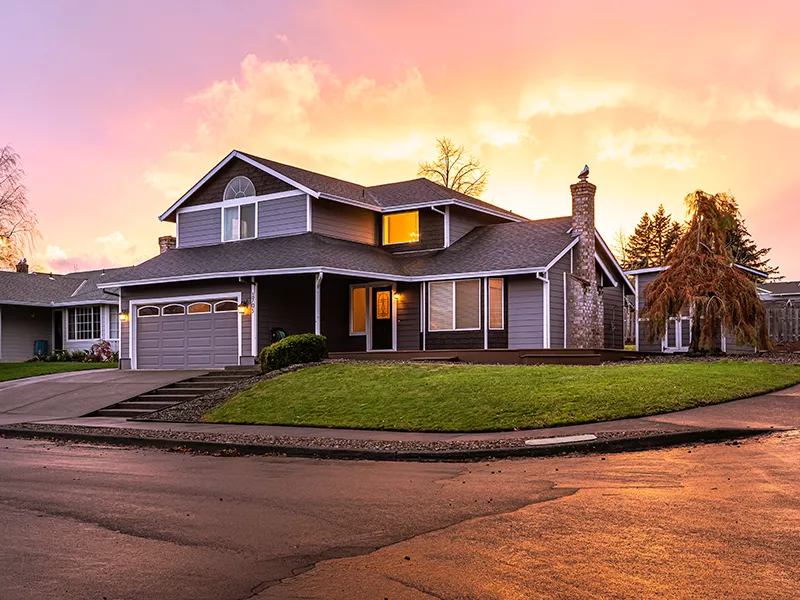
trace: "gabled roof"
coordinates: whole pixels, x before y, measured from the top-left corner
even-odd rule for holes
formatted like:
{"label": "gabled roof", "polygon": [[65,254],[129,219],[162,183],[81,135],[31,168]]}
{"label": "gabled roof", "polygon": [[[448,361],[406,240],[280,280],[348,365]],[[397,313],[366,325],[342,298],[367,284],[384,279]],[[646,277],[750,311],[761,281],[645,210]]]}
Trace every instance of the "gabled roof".
{"label": "gabled roof", "polygon": [[800,296],[800,281],[783,281],[779,282],[767,282],[759,285],[766,292],[774,296]]}
{"label": "gabled roof", "polygon": [[231,160],[238,159],[266,172],[290,185],[314,197],[345,203],[380,212],[390,212],[407,207],[455,204],[516,221],[522,221],[526,219],[509,211],[464,194],[459,193],[422,178],[406,181],[368,187],[242,152],[234,150],[221,161],[165,212],[159,217],[162,221],[170,218],[180,206],[209,179]]}
{"label": "gabled roof", "polygon": [[0,271],[0,304],[16,304],[36,306],[66,306],[76,304],[102,303],[107,304],[118,303],[117,299],[97,287],[98,283],[113,276],[121,276],[127,268],[119,268],[75,273],[67,275],[53,275],[37,273],[23,273]]}

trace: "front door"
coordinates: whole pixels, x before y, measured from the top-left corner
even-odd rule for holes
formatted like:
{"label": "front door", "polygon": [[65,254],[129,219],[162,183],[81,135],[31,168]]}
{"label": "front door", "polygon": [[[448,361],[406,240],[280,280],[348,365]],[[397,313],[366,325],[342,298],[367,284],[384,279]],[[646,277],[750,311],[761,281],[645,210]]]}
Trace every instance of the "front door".
{"label": "front door", "polygon": [[53,351],[60,351],[64,349],[63,320],[63,311],[59,310],[55,310],[53,314],[54,337],[53,341]]}
{"label": "front door", "polygon": [[371,319],[371,350],[393,350],[393,334],[392,291],[392,287],[373,287],[371,290],[372,297],[371,298],[372,312]]}

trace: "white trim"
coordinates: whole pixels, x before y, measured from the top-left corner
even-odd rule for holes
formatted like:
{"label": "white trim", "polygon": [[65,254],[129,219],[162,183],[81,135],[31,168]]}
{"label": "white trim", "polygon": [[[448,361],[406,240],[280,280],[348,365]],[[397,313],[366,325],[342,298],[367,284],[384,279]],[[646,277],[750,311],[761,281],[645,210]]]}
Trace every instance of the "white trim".
{"label": "white trim", "polygon": [[310,194],[306,194],[306,232],[313,232],[312,206],[312,202]]}
{"label": "white trim", "polygon": [[420,330],[422,338],[422,351],[426,351],[426,312],[425,308],[426,296],[426,283],[420,283],[420,307],[419,311],[420,319]]}
{"label": "white trim", "polygon": [[570,248],[570,273],[574,273],[574,254],[572,248]]}
{"label": "white trim", "polygon": [[[172,303],[166,305],[161,308],[160,312],[160,316],[165,317],[184,316],[188,313],[186,305],[176,303]],[[184,311],[180,313],[166,314],[164,313],[164,309],[168,308],[174,306],[179,307]]]}
{"label": "white trim", "polygon": [[[383,214],[381,218],[381,239],[382,243],[381,246],[389,246],[418,243],[421,241],[420,237],[420,225],[419,210],[410,210],[389,214]],[[404,214],[414,214],[416,222],[416,230],[417,240],[398,242],[387,242],[387,227],[386,225],[387,221],[390,217]]]}
{"label": "white trim", "polygon": [[[349,287],[349,336],[356,337],[366,336],[368,327],[367,323],[369,315],[368,314],[368,307],[367,296],[369,293],[369,285],[361,283],[359,284],[351,284]],[[354,331],[353,326],[353,293],[354,289],[365,289],[365,316],[364,331],[358,332]]]}
{"label": "white trim", "polygon": [[291,190],[287,191],[255,196],[246,197],[227,201],[221,201],[202,204],[193,206],[183,207],[176,211],[176,215],[194,212],[200,212],[226,206],[233,206],[237,204],[247,204],[253,202],[262,202],[277,199],[302,195],[306,194],[300,190]]}
{"label": "white trim", "polygon": [[[2,332],[2,305],[0,305],[0,359],[2,359],[2,341],[3,337]],[[55,345],[55,336],[53,331],[53,345]]]}
{"label": "white trim", "polygon": [[[131,362],[131,370],[137,370],[137,351],[136,323],[138,320],[138,312],[137,307],[142,306],[162,304],[173,302],[181,302],[190,303],[196,301],[234,299],[241,305],[242,296],[241,291],[236,292],[222,293],[159,298],[154,298],[131,300],[129,302],[129,358]],[[241,362],[242,341],[241,328],[242,315],[237,310],[238,332],[238,347],[239,357],[236,362]]]}
{"label": "white trim", "polygon": [[660,272],[665,270],[669,268],[668,266],[661,266],[657,267],[652,267],[637,269],[630,270],[623,273],[626,275],[635,275],[651,273]]}
{"label": "white trim", "polygon": [[488,278],[483,278],[484,304],[483,302],[484,324],[484,349],[487,350],[488,348],[489,314],[489,295]]}
{"label": "white trim", "polygon": [[229,189],[232,189],[232,182],[239,180],[244,180],[248,183],[244,186],[247,191],[247,187],[251,187],[253,191],[253,195],[244,195],[239,198],[250,198],[256,196],[256,190],[255,186],[250,178],[244,175],[236,175],[230,180],[229,180],[224,189],[223,194],[223,202],[233,201],[239,199],[235,196],[238,192],[234,191],[234,198],[226,198]]}
{"label": "white trim", "polygon": [[180,212],[176,213],[175,232],[175,238],[176,242],[175,245],[176,249],[181,247],[180,244]]}
{"label": "white trim", "polygon": [[537,279],[542,281],[543,316],[543,349],[550,349],[550,288],[549,273],[546,271],[544,275],[537,273]]}
{"label": "white trim", "polygon": [[[203,301],[196,301],[188,303],[185,315],[201,314],[201,315],[213,313],[213,307],[212,303]],[[207,311],[190,312],[189,308],[196,305],[207,305],[210,309]],[[163,313],[163,308],[162,311],[162,316],[164,316]]]}
{"label": "white trim", "polygon": [[[236,272],[207,273],[133,281],[126,281],[109,283],[104,285],[98,284],[98,289],[107,289],[166,283],[170,283],[222,278],[251,277],[294,274],[322,273],[337,275],[348,275],[363,278],[383,279],[388,281],[407,282],[420,282],[443,281],[466,279],[473,279],[488,276],[506,276],[541,273],[546,271],[546,267],[530,267],[504,270],[417,276],[408,276],[386,273],[370,272],[316,266],[284,269],[259,270]],[[85,304],[98,304],[102,302],[93,301]],[[41,304],[41,306],[56,306],[49,304]],[[67,304],[60,303],[57,305],[62,306]]]}
{"label": "white trim", "polygon": [[450,207],[449,205],[445,207],[444,217],[445,215],[444,224],[444,247],[446,248],[451,245],[451,235],[450,226],[451,220],[450,211]]}
{"label": "white trim", "polygon": [[392,284],[391,298],[392,306],[392,350],[397,352],[397,285],[395,281]]}
{"label": "white trim", "polygon": [[236,157],[256,168],[261,170],[286,183],[306,193],[313,195],[317,197],[318,193],[302,185],[279,172],[262,164],[255,160],[248,157],[240,152],[234,150]]}
{"label": "white trim", "polygon": [[257,365],[259,352],[258,345],[258,321],[257,308],[258,285],[254,277],[251,283],[251,296],[250,303],[251,309],[250,313],[251,325],[251,349],[252,353]]}
{"label": "white trim", "polygon": [[221,311],[217,310],[217,305],[229,302],[235,304],[237,303],[233,300],[220,300],[213,303],[212,310],[213,314],[223,314],[238,311],[238,305],[232,310],[225,310]]}
{"label": "white trim", "polygon": [[562,271],[563,281],[563,346],[563,350],[568,348],[567,340],[568,322],[568,300],[567,277],[567,271]]}
{"label": "white trim", "polygon": [[[634,290],[625,276],[625,272],[619,264],[616,259],[613,253],[609,248],[597,230],[595,228],[595,237],[597,241],[599,241],[602,247],[612,262],[619,274],[626,283],[630,291]],[[615,279],[611,277],[612,281]],[[615,282],[615,288],[617,285]],[[602,260],[601,265],[602,267]]]}
{"label": "white trim", "polygon": [[603,272],[613,284],[614,287],[618,287],[618,282],[611,274],[605,266],[598,253],[596,251],[594,254],[596,262],[598,263],[600,267]]}
{"label": "white trim", "polygon": [[[553,259],[545,266],[544,270],[548,271],[569,251],[579,242],[579,238],[575,237],[571,243],[567,246]],[[572,254],[571,257],[571,263],[570,270],[572,270]]]}
{"label": "white trim", "polygon": [[[238,203],[233,202],[225,204],[221,210],[221,230],[220,237],[221,243],[225,243],[243,241],[258,239],[258,203],[252,201],[252,196],[248,202]],[[254,210],[254,234],[252,237],[240,238],[241,226],[241,210],[243,206],[248,206],[253,204]],[[238,208],[237,214],[238,232],[236,232],[236,237],[226,240],[225,237],[225,211],[230,208]]]}
{"label": "white trim", "polygon": [[[97,308],[99,315],[99,337],[81,338],[74,338],[70,337],[69,328],[69,308],[67,311],[67,323],[66,336],[65,338],[66,342],[96,342],[103,339],[103,322],[102,305],[93,304],[88,306],[74,307],[72,308],[92,308],[92,328],[91,333],[94,334],[94,308]],[[75,333],[77,334],[77,324],[74,324]]]}
{"label": "white trim", "polygon": [[[460,280],[454,279],[442,281],[428,281],[428,288],[433,283],[452,283],[452,302],[453,300],[452,328],[448,329],[438,329],[434,330],[430,328],[430,300],[431,298],[430,289],[428,289],[427,324],[427,329],[429,333],[455,332],[464,331],[478,331],[482,328],[480,323],[481,303],[481,278],[472,278],[467,280]],[[478,327],[460,328],[456,328],[457,316],[456,289],[456,283],[460,281],[478,281]]]}
{"label": "white trim", "polygon": [[321,335],[321,287],[323,279],[323,273],[319,272],[316,276],[315,281],[315,335]]}

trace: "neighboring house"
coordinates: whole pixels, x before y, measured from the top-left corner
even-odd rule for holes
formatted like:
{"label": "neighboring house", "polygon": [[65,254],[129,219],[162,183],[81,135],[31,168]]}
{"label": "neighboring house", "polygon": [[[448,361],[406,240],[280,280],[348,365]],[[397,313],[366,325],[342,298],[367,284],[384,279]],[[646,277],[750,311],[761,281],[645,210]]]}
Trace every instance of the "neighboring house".
{"label": "neighboring house", "polygon": [[800,350],[800,281],[782,281],[780,282],[768,282],[759,286],[759,294],[764,302],[767,314],[767,321],[769,334],[776,347]]}
{"label": "neighboring house", "polygon": [[780,281],[778,282],[769,282],[759,285],[759,294],[767,308],[774,307],[782,307],[787,305],[796,306],[800,306],[800,281]]}
{"label": "neighboring house", "polygon": [[134,369],[203,368],[254,363],[260,349],[270,344],[280,330],[288,334],[313,332],[327,336],[329,351],[387,351],[449,349],[622,348],[623,297],[634,290],[594,226],[594,186],[584,177],[572,186],[573,216],[534,221],[423,179],[366,187],[233,150],[164,213],[160,220],[176,223],[176,237],[160,238],[161,254],[98,285],[121,296],[121,367]]}
{"label": "neighboring house", "polygon": [[119,297],[101,290],[96,285],[112,275],[120,276],[124,269],[112,269],[72,273],[68,275],[52,275],[37,273],[29,273],[27,263],[22,261],[15,272],[0,272],[0,362],[26,361],[34,356],[34,345],[37,340],[47,341],[48,353],[57,350],[87,350],[100,340],[108,340],[115,351],[119,346]]}
{"label": "neighboring house", "polygon": [[[661,266],[627,271],[626,274],[633,279],[635,292],[635,328],[636,350],[643,352],[668,353],[688,352],[692,339],[692,318],[688,312],[683,313],[680,317],[673,317],[669,319],[665,336],[661,340],[649,341],[648,320],[641,316],[645,307],[645,296],[647,288],[667,267]],[[754,353],[757,349],[751,346],[744,346],[737,343],[735,337],[731,333],[720,330],[719,346],[722,351],[731,354]],[[768,274],[739,265],[734,265],[738,268],[758,277],[766,278]]]}

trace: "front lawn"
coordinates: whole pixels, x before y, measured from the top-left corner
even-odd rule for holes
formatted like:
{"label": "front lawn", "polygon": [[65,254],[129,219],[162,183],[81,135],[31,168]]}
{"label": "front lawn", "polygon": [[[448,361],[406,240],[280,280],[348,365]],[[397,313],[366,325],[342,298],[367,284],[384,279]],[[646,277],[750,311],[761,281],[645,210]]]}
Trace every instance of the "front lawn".
{"label": "front lawn", "polygon": [[0,363],[0,382],[42,375],[92,369],[115,368],[119,365],[115,362],[80,363],[80,362],[27,362],[23,363]]}
{"label": "front lawn", "polygon": [[719,362],[711,363],[657,364],[591,367],[374,364],[330,364],[298,370],[261,383],[241,393],[204,416],[204,422],[239,423],[421,431],[491,431],[548,427],[656,414],[762,394],[800,382],[800,366],[754,362]]}

